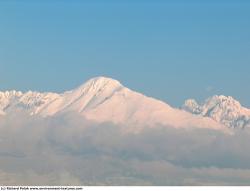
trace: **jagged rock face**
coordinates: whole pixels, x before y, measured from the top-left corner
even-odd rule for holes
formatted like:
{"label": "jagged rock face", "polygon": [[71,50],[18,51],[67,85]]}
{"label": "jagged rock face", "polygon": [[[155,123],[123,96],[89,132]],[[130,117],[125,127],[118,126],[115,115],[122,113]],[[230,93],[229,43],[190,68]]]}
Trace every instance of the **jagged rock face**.
{"label": "jagged rock face", "polygon": [[201,114],[202,110],[202,109],[198,103],[193,99],[189,99],[188,101],[187,99],[182,107],[182,109],[194,114]]}
{"label": "jagged rock face", "polygon": [[59,95],[54,93],[43,93],[28,91],[30,92],[23,93],[19,91],[8,91],[4,92],[0,92],[0,110],[2,114],[7,114],[11,112],[20,111],[28,112],[32,115],[36,113],[38,113],[39,109],[40,108],[55,99],[59,97]]}
{"label": "jagged rock face", "polygon": [[182,107],[183,110],[187,111],[196,115],[212,118],[214,120],[231,128],[245,128],[250,126],[250,110],[241,106],[241,104],[230,96],[229,97],[221,95],[222,96],[214,96],[206,100],[204,104],[199,104],[194,100],[187,100],[183,106]]}

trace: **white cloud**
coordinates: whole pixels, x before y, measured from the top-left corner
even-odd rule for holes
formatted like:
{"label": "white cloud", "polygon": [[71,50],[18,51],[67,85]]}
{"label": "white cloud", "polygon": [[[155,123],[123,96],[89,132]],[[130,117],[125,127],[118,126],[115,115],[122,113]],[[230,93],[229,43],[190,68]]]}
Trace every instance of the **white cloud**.
{"label": "white cloud", "polygon": [[250,150],[249,146],[250,135],[248,130],[236,131],[234,135],[229,135],[218,131],[205,129],[177,129],[169,127],[148,128],[136,134],[124,133],[124,127],[119,127],[112,124],[107,124],[98,125],[84,119],[76,114],[72,114],[42,119],[20,113],[14,115],[6,116],[0,120],[0,182],[4,184],[55,185],[61,184],[66,185],[187,185],[250,185]]}

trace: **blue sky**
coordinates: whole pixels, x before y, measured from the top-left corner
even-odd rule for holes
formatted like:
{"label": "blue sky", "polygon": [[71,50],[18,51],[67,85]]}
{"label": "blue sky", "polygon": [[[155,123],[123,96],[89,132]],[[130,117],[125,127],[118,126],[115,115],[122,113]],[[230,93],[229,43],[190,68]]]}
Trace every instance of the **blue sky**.
{"label": "blue sky", "polygon": [[11,1],[3,0],[0,4],[0,90],[18,89],[24,91],[28,90],[51,91],[60,92],[74,88],[90,78],[97,76],[107,76],[117,79],[130,88],[165,101],[174,106],[180,106],[186,98],[194,98],[201,100],[211,95],[218,94],[230,95],[238,99],[242,104],[250,107],[250,53],[250,3],[246,1],[226,1],[221,0],[203,1],[169,1],[151,0],[96,1],[36,0]]}

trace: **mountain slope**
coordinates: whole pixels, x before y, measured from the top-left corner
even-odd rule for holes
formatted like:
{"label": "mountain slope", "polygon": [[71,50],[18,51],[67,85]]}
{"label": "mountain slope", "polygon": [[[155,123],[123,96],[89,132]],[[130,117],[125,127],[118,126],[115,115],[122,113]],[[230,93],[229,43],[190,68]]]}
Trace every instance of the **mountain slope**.
{"label": "mountain slope", "polygon": [[197,116],[182,110],[173,108],[167,104],[158,100],[148,97],[133,91],[125,87],[119,82],[110,78],[99,77],[91,79],[76,89],[60,94],[50,93],[29,92],[25,93],[13,91],[9,92],[2,92],[0,95],[0,111],[6,115],[11,112],[20,111],[28,112],[30,115],[51,116],[71,112],[78,112],[86,118],[100,123],[105,122],[111,122],[116,124],[120,124],[128,126],[136,126],[143,127],[147,126],[151,127],[161,125],[165,125],[180,128],[188,128],[193,127],[219,129],[224,131],[226,127],[207,117]]}
{"label": "mountain slope", "polygon": [[200,105],[196,101],[191,99],[186,101],[184,105],[183,104],[182,109],[196,115],[201,116],[208,117],[228,127],[233,128],[245,128],[250,127],[250,110],[241,106],[241,104],[237,101],[231,97],[227,97],[222,95],[220,96],[214,96],[206,100],[204,104]]}

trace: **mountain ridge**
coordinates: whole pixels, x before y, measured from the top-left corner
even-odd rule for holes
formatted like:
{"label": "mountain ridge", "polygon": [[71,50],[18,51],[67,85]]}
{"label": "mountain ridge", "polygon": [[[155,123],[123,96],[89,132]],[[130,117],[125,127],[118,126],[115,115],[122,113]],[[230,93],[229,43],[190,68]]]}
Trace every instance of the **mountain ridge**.
{"label": "mountain ridge", "polygon": [[[29,91],[25,93],[18,91],[12,91],[0,92],[0,115],[7,115],[12,112],[19,110],[27,112],[31,115],[37,115],[45,117],[68,112],[75,112],[79,113],[88,119],[102,123],[103,122],[112,122],[116,124],[134,125],[142,127],[147,126],[165,125],[172,126],[177,128],[182,127],[197,127],[217,129],[223,129],[230,124],[226,124],[207,115],[201,115],[200,111],[195,113],[187,110],[187,107],[180,109],[174,108],[164,102],[131,90],[124,86],[118,81],[111,78],[103,77],[96,77],[89,80],[75,89],[60,94],[56,93],[48,92],[43,93],[34,91]],[[187,104],[189,109],[196,107],[199,108],[199,105],[193,101],[193,107]]]}

